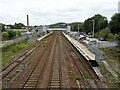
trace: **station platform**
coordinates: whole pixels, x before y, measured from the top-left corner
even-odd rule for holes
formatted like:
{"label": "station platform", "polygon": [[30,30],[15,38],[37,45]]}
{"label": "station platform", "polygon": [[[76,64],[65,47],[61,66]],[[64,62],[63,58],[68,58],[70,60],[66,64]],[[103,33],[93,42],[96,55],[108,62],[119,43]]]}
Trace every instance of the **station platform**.
{"label": "station platform", "polygon": [[51,32],[43,36],[36,40],[39,41],[40,41],[44,38],[48,36],[54,32]]}
{"label": "station platform", "polygon": [[[90,51],[89,50],[89,49],[78,41],[72,38],[70,35],[66,34],[63,32],[63,34],[76,48],[86,59],[86,60],[91,61],[93,61],[91,60],[95,61],[95,54]],[[97,74],[101,81],[105,81],[105,79],[99,70],[98,67],[92,67],[96,74]]]}
{"label": "station platform", "polygon": [[64,33],[63,33],[66,38],[77,48],[78,48],[78,49],[87,60],[95,60],[95,55],[91,52],[87,49],[89,48],[85,48],[87,47],[85,46],[78,41],[74,39],[68,35]]}

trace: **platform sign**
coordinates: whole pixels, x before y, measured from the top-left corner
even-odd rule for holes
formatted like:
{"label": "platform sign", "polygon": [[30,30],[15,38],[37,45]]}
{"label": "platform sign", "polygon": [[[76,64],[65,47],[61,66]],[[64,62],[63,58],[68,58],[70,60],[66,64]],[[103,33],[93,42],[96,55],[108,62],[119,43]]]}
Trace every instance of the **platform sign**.
{"label": "platform sign", "polygon": [[20,73],[21,71],[25,70],[25,66],[24,65],[20,65],[19,68]]}

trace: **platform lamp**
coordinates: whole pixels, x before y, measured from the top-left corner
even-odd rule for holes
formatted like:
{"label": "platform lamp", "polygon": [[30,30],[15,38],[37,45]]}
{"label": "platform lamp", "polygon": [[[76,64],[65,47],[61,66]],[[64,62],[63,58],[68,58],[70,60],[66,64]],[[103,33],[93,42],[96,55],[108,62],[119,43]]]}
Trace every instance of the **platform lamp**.
{"label": "platform lamp", "polygon": [[78,25],[78,34],[79,32],[79,23]]}
{"label": "platform lamp", "polygon": [[93,24],[93,28],[92,39],[92,44],[93,44],[94,32],[95,24],[95,20],[92,20]]}

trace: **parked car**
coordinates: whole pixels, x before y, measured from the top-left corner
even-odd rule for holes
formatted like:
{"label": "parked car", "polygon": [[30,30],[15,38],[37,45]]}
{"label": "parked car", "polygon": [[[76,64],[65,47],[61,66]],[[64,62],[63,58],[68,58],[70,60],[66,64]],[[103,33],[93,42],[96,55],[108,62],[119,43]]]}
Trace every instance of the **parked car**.
{"label": "parked car", "polygon": [[89,41],[88,45],[89,44],[92,45],[93,44],[97,44],[97,41],[93,40],[94,41]]}
{"label": "parked car", "polygon": [[107,39],[105,38],[100,38],[97,40],[102,41],[107,41]]}

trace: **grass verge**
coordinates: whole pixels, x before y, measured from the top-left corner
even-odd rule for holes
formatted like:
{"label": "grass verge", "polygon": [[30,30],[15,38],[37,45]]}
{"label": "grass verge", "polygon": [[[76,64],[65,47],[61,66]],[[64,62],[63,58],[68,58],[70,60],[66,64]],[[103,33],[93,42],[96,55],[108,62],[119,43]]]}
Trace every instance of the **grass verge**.
{"label": "grass verge", "polygon": [[31,43],[26,40],[23,40],[23,41],[15,43],[8,45],[6,45],[1,48],[2,50],[2,61],[1,59],[2,62],[1,63],[3,64],[7,62],[19,54],[23,52],[27,49],[36,44],[37,43]]}
{"label": "grass verge", "polygon": [[[107,58],[106,59],[107,64],[108,63],[118,76],[118,81],[114,79],[110,73],[106,71],[105,71],[105,67],[103,65],[102,65],[100,69],[102,70],[99,71],[103,72],[104,77],[105,77],[108,82],[108,86],[112,88],[118,87],[120,74],[119,68],[120,64],[120,48],[116,47],[112,48],[102,48],[101,50],[106,53],[106,55],[109,57]],[[104,69],[101,68],[103,68],[104,67]]]}

